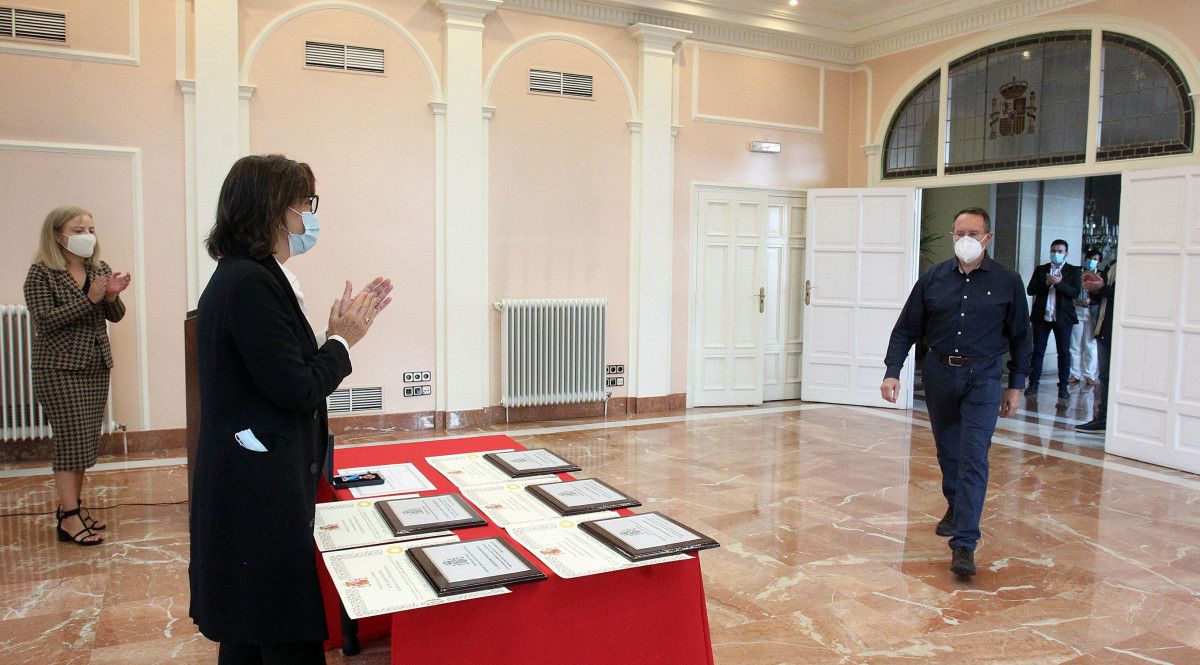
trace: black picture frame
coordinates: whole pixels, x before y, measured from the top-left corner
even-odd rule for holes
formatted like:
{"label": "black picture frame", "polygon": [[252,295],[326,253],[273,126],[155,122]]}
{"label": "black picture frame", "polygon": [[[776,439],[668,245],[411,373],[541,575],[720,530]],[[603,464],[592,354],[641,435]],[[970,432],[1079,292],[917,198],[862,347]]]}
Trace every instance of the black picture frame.
{"label": "black picture frame", "polygon": [[[656,511],[635,515],[601,519],[580,523],[577,527],[599,540],[630,560],[636,562],[656,558],[719,547],[719,543],[710,537],[661,513]],[[645,515],[656,515],[669,522],[698,536],[698,538],[655,548],[635,548],[613,533],[599,526],[598,523],[610,522]]]}
{"label": "black picture frame", "polygon": [[[496,453],[487,453],[483,455],[485,459],[513,478],[521,478],[542,475],[574,472],[582,470],[580,466],[564,459],[556,453],[544,448],[511,451]],[[513,454],[526,453],[535,451],[543,451],[559,459],[564,464],[547,467],[540,467],[533,469],[519,470],[506,461],[503,456]]]}
{"label": "black picture frame", "polygon": [[[451,493],[421,497],[416,497],[400,499],[387,499],[376,501],[375,506],[396,537],[414,534],[480,526],[484,526],[488,524],[487,520],[483,517],[464,499],[460,495]],[[401,514],[392,505],[432,499],[448,497],[454,500],[471,517],[457,520],[417,525],[406,525]]]}
{"label": "black picture frame", "polygon": [[[436,544],[410,548],[406,553],[425,577],[439,597],[484,590],[517,584],[547,580],[547,575],[500,536],[473,540]],[[481,543],[486,541],[495,541],[506,549],[526,566],[526,570],[520,572],[461,581],[457,582],[450,582],[431,559],[427,551],[442,547],[474,543]]]}
{"label": "black picture frame", "polygon": [[[607,510],[640,506],[641,502],[616,489],[600,480],[591,478],[527,486],[526,490],[555,510],[561,515],[566,516],[582,514]],[[544,489],[551,485],[557,488],[580,482],[595,482],[624,498],[616,500],[595,503],[578,506],[568,506]]]}

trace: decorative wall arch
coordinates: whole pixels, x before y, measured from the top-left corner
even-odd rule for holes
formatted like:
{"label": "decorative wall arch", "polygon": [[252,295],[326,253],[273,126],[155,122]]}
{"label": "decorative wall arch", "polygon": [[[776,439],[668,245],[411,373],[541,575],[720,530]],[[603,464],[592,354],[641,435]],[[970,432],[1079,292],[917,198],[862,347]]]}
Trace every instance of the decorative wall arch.
{"label": "decorative wall arch", "polygon": [[1046,17],[1037,19],[1036,26],[1025,24],[980,33],[934,58],[914,70],[914,74],[894,93],[880,118],[874,134],[876,144],[882,147],[892,119],[912,91],[926,79],[931,71],[939,71],[945,64],[993,44],[1033,33],[1083,29],[1123,33],[1153,44],[1177,64],[1192,91],[1200,91],[1200,64],[1194,54],[1171,33],[1153,24],[1133,18],[1107,15],[1076,15],[1072,16]]}
{"label": "decorative wall arch", "polygon": [[493,65],[485,80],[483,91],[483,98],[487,106],[491,106],[490,97],[491,89],[500,71],[510,58],[523,49],[538,43],[549,41],[564,41],[581,46],[593,52],[609,65],[617,77],[627,95],[630,111],[630,120],[635,121],[639,119],[639,112],[636,98],[631,83],[615,60],[603,49],[594,43],[584,38],[566,33],[544,33],[528,37],[514,44],[504,51]]}
{"label": "decorative wall arch", "polygon": [[259,51],[268,38],[279,28],[294,19],[309,13],[326,10],[337,9],[350,11],[362,14],[377,20],[391,28],[405,39],[424,65],[433,87],[433,102],[438,103],[443,102],[443,89],[436,69],[431,59],[411,32],[393,18],[371,7],[356,2],[336,1],[318,1],[296,7],[276,17],[261,30],[251,43],[242,64],[240,77],[243,84],[247,84],[252,67]]}

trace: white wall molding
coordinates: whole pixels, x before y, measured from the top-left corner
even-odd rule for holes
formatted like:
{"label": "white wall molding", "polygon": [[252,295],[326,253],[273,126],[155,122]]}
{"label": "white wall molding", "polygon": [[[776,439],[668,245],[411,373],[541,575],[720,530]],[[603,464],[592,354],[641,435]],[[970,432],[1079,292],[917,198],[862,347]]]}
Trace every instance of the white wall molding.
{"label": "white wall molding", "polygon": [[[140,0],[128,0],[128,22],[129,38],[128,53],[117,53],[82,50],[64,46],[53,46],[22,42],[0,41],[0,53],[75,60],[103,64],[132,65],[136,66],[140,64]],[[68,21],[70,16],[68,11]]]}
{"label": "white wall molding", "polygon": [[[823,133],[825,98],[826,65],[810,61],[752,52],[740,49],[722,48],[712,48],[692,43],[692,58],[691,120],[696,121],[752,127],[778,129],[795,132],[819,134]],[[701,50],[709,50],[734,53],[741,56],[818,68],[819,76],[818,111],[818,122],[815,126],[776,122],[745,118],[721,116],[700,112]],[[850,68],[838,68],[846,72]]]}
{"label": "white wall molding", "polygon": [[639,44],[639,116],[629,124],[632,142],[629,301],[628,395],[634,397],[658,397],[671,394],[671,359],[673,223],[674,163],[674,87],[676,48],[688,35],[687,31],[641,24],[627,28]]}
{"label": "white wall molding", "polygon": [[264,26],[251,42],[241,66],[241,82],[248,83],[252,67],[260,49],[272,33],[288,22],[306,14],[323,10],[338,9],[359,13],[380,21],[401,35],[418,56],[425,68],[433,87],[433,96],[435,101],[443,101],[443,88],[436,69],[430,57],[412,33],[397,20],[372,7],[357,2],[337,1],[318,1],[299,6],[281,14]]}
{"label": "white wall molding", "polygon": [[201,249],[197,224],[196,168],[195,97],[195,81],[180,78],[177,82],[184,99],[183,133],[184,137],[186,255],[188,307],[189,311],[197,307],[201,291],[199,271],[199,254]]}
{"label": "white wall molding", "polygon": [[485,80],[483,94],[484,103],[490,103],[492,87],[503,66],[518,52],[535,44],[548,41],[562,41],[578,45],[593,52],[609,66],[617,77],[627,96],[631,118],[638,118],[637,103],[633,87],[628,77],[613,57],[598,45],[582,37],[567,33],[542,33],[522,39],[505,50],[493,65]]}
{"label": "white wall molding", "polygon": [[[1126,34],[1154,45],[1178,65],[1191,90],[1200,90],[1200,61],[1190,49],[1164,28],[1141,20],[1118,16],[1082,15],[1047,17],[1038,20],[1036,29],[1020,24],[976,35],[946,50],[922,66],[915,68],[912,76],[898,88],[884,110],[874,131],[874,143],[885,149],[887,129],[905,98],[933,72],[944,69],[948,63],[990,45],[1030,34],[1068,30],[1089,30],[1097,33],[1106,31]],[[1095,162],[1093,154],[1082,164],[1038,167],[1000,171],[943,175],[940,159],[938,176],[883,180],[879,159],[869,165],[868,184],[918,187],[978,184],[1003,180],[1021,180],[1075,177],[1118,173],[1123,171],[1195,164],[1198,156],[1193,154]],[[1095,87],[1099,85],[1099,77],[1093,75],[1088,98],[1095,99]],[[945,118],[944,102],[947,92],[944,80],[941,87],[942,107],[940,118]],[[939,137],[945,131],[945,122],[939,121]],[[1088,133],[1095,134],[1095,123],[1088,127]]]}
{"label": "white wall molding", "polygon": [[13,140],[0,139],[0,150],[125,157],[130,160],[130,168],[133,226],[132,250],[134,266],[132,270],[137,287],[134,291],[134,319],[136,327],[136,349],[138,360],[138,390],[140,405],[137,411],[140,417],[140,430],[151,429],[146,293],[149,283],[146,278],[144,188],[142,152],[140,148],[134,147]]}
{"label": "white wall molding", "polygon": [[445,101],[444,127],[444,164],[437,168],[444,175],[444,187],[437,188],[446,212],[437,225],[435,290],[438,333],[435,364],[439,367],[437,409],[449,411],[471,411],[489,405],[492,370],[490,363],[489,244],[487,214],[487,120],[481,120],[485,104],[483,94],[483,18],[501,4],[499,0],[435,0],[445,15],[444,27],[446,92]]}

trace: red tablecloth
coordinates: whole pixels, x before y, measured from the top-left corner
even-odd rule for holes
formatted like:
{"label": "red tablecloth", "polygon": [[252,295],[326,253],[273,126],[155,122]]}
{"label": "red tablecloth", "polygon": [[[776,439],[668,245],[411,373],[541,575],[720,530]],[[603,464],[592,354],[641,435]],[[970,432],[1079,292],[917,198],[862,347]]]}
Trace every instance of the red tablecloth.
{"label": "red tablecloth", "polygon": [[[550,577],[547,581],[511,586],[511,593],[365,619],[359,622],[359,640],[366,641],[391,633],[392,663],[399,665],[712,665],[713,659],[699,558],[571,579],[560,578],[495,525],[487,526],[456,531],[463,540],[495,536],[503,537]],[[506,435],[474,438],[341,449],[336,451],[335,468],[366,466],[413,462],[439,490],[456,491],[452,483],[425,462],[425,457],[505,448],[524,449]],[[322,589],[331,638],[326,648],[340,646],[339,597],[318,555]],[[334,499],[327,487],[319,500]],[[352,499],[348,491],[341,490],[338,499]]]}

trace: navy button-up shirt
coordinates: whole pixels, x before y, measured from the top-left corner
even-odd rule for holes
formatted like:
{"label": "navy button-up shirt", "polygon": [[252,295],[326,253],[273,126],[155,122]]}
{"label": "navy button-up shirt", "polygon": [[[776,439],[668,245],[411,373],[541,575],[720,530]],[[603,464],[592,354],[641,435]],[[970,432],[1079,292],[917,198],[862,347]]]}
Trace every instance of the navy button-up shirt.
{"label": "navy button-up shirt", "polygon": [[1023,282],[1018,274],[985,256],[980,266],[968,274],[963,273],[956,258],[938,264],[921,275],[914,286],[893,330],[885,360],[887,378],[898,378],[909,350],[919,337],[924,336],[933,353],[974,358],[992,358],[1009,351],[1009,388],[1024,389],[1030,368],[1032,345],[1028,305]]}

